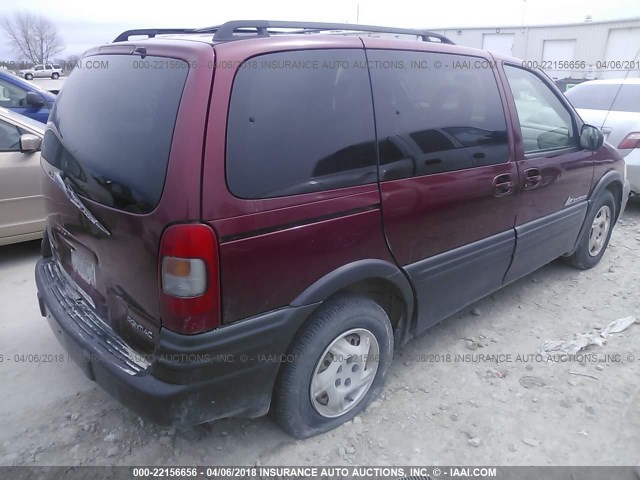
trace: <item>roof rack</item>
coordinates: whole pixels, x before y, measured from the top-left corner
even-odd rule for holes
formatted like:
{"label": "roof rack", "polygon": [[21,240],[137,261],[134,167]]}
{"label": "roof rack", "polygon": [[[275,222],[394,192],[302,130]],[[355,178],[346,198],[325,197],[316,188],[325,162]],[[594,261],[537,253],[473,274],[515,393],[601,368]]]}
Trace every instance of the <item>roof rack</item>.
{"label": "roof rack", "polygon": [[[127,41],[131,35],[146,35],[151,38],[161,34],[214,33],[213,41],[217,42],[259,37],[266,37],[279,34],[292,33],[310,34],[330,31],[374,33],[384,33],[402,35],[413,35],[419,37],[426,42],[436,42],[448,44],[455,44],[449,38],[441,34],[427,30],[399,28],[378,26],[338,23],[310,22],[280,21],[252,20],[237,20],[227,22],[221,25],[196,29],[142,29],[125,31],[116,38],[113,42]],[[286,31],[273,31],[276,29],[295,30],[294,32]]]}
{"label": "roof rack", "polygon": [[[299,33],[318,33],[324,31],[346,31],[413,35],[421,37],[423,41],[438,41],[442,43],[453,44],[451,40],[443,35],[426,30],[411,29],[340,23],[305,22],[286,21],[241,20],[227,22],[220,26],[203,29],[204,32],[215,30],[214,41],[227,41],[247,37],[243,35],[236,35],[236,33],[253,33],[257,36],[270,36],[268,29],[297,29]],[[272,32],[276,33],[287,33],[285,32]]]}
{"label": "roof rack", "polygon": [[141,36],[145,35],[149,37],[149,38],[153,38],[157,35],[164,34],[179,34],[194,33],[195,29],[175,29],[171,28],[161,29],[153,28],[155,29],[140,29],[128,30],[120,34],[113,42],[119,42],[128,41],[130,36]]}

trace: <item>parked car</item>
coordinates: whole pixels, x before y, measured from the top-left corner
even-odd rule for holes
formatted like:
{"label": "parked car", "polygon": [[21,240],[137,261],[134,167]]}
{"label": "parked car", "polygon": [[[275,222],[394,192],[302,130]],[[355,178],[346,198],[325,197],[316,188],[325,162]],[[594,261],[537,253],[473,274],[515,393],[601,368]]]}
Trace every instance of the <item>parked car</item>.
{"label": "parked car", "polygon": [[8,72],[0,71],[0,107],[6,108],[20,114],[42,123],[46,123],[51,109],[55,100],[56,96]]}
{"label": "parked car", "polygon": [[[55,334],[86,375],[129,407],[159,423],[200,423],[223,417],[256,417],[270,412],[286,431],[301,438],[327,431],[353,418],[380,394],[396,347],[471,303],[559,257],[584,270],[599,263],[628,195],[622,155],[604,142],[600,131],[582,121],[564,96],[542,72],[524,68],[518,60],[455,45],[445,36],[429,32],[351,25],[260,21],[234,22],[202,30],[138,30],[122,33],[113,47],[89,50],[86,60],[109,59],[109,69],[75,69],[55,103],[43,142],[44,191],[48,208],[47,228],[36,272],[40,308]],[[424,42],[317,33],[353,30],[418,35]],[[163,39],[127,40],[145,34]]]}
{"label": "parked car", "polygon": [[618,148],[620,152],[625,158],[629,180],[632,192],[640,195],[640,78],[597,80],[583,83],[573,88],[565,94],[584,120],[601,128],[607,142]]}
{"label": "parked car", "polygon": [[63,70],[60,65],[48,63],[46,64],[40,64],[36,65],[32,68],[20,70],[19,74],[27,80],[31,80],[34,78],[46,78],[57,79],[63,75]]}
{"label": "parked car", "polygon": [[566,78],[562,79],[556,80],[554,82],[560,91],[564,93],[576,86],[589,80],[585,79],[579,79]]}
{"label": "parked car", "polygon": [[44,126],[40,123],[6,109],[0,107],[0,205],[0,246],[18,242],[37,239],[42,237],[45,221],[44,200],[41,191],[40,145],[44,132]]}

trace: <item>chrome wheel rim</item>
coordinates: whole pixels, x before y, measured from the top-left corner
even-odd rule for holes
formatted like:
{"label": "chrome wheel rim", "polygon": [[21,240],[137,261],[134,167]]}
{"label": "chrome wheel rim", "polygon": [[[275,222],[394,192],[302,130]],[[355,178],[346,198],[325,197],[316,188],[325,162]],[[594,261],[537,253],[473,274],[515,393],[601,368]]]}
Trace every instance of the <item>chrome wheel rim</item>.
{"label": "chrome wheel rim", "polygon": [[611,211],[608,205],[604,205],[597,212],[592,223],[589,238],[589,255],[593,257],[597,256],[602,250],[605,244],[611,224]]}
{"label": "chrome wheel rim", "polygon": [[330,343],[321,356],[314,370],[310,387],[310,399],[315,410],[321,415],[328,418],[333,418],[343,415],[360,403],[369,390],[375,378],[379,363],[379,345],[377,339],[369,330],[359,328],[350,330],[341,334]]}

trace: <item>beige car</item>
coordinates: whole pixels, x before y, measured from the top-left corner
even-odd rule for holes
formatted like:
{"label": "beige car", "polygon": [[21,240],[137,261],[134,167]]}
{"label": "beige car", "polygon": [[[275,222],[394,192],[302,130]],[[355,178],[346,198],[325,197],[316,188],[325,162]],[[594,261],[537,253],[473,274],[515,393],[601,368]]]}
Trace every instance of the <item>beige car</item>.
{"label": "beige car", "polygon": [[0,245],[3,245],[41,238],[45,221],[45,210],[41,187],[40,149],[45,125],[0,107]]}

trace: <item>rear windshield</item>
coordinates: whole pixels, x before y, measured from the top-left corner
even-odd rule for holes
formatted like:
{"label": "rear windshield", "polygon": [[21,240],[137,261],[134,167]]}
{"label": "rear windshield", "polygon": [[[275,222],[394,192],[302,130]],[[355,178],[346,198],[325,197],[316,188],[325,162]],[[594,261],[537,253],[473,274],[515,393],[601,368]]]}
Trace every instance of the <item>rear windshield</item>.
{"label": "rear windshield", "polygon": [[575,108],[599,110],[608,110],[628,112],[640,112],[640,84],[621,84],[582,84],[574,87],[567,91],[565,95]]}
{"label": "rear windshield", "polygon": [[188,72],[188,63],[171,60],[172,68],[158,69],[148,68],[159,58],[147,57],[142,61],[138,55],[107,55],[87,64],[100,65],[100,68],[75,68],[57,98],[49,120],[56,126],[46,132],[42,149],[43,158],[57,168],[68,178],[78,194],[112,207],[137,213],[148,213],[158,204],[163,189],[174,128],[180,100]]}

